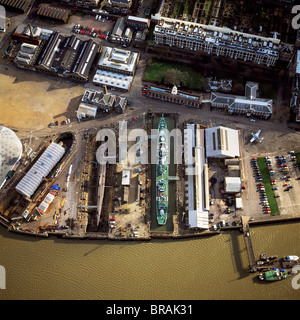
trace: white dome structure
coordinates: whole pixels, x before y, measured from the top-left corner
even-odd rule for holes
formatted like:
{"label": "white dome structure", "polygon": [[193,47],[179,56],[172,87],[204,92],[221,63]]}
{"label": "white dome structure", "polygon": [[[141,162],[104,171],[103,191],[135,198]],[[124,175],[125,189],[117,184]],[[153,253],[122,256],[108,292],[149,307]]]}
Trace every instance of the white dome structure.
{"label": "white dome structure", "polygon": [[18,162],[22,155],[22,144],[20,140],[15,133],[11,129],[4,127],[0,126],[0,190],[6,181],[6,177],[8,173],[14,166]]}

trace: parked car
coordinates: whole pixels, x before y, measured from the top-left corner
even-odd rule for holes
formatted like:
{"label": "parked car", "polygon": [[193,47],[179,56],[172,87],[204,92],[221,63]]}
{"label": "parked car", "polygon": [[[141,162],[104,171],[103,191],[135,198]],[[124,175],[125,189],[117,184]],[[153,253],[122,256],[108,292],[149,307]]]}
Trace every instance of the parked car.
{"label": "parked car", "polygon": [[278,187],[273,187],[272,190],[278,190]]}

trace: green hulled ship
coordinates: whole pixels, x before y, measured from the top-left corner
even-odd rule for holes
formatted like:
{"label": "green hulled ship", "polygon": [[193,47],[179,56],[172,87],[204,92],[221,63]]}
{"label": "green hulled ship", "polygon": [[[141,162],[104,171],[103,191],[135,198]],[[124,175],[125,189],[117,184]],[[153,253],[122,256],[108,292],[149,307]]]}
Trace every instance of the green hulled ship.
{"label": "green hulled ship", "polygon": [[288,272],[283,269],[284,270],[279,271],[279,269],[275,268],[272,270],[270,270],[263,273],[260,273],[258,277],[260,279],[258,280],[267,281],[279,281],[285,279],[291,275],[292,274]]}
{"label": "green hulled ship", "polygon": [[157,149],[157,161],[156,170],[156,208],[157,220],[159,225],[165,225],[167,221],[168,203],[168,173],[169,167],[168,162],[169,152],[168,143],[167,128],[166,121],[163,115],[160,120],[158,128]]}

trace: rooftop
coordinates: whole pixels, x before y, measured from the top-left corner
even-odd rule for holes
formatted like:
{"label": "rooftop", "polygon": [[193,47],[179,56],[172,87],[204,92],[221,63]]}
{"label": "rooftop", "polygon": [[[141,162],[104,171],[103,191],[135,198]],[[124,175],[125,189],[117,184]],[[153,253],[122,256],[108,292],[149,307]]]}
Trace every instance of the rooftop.
{"label": "rooftop", "polygon": [[36,190],[42,182],[44,177],[45,177],[49,174],[65,153],[65,149],[60,145],[56,143],[52,142],[30,169],[18,184],[16,187],[16,190],[25,196],[29,198],[34,194]]}
{"label": "rooftop", "polygon": [[0,126],[0,189],[5,181],[6,177],[8,173],[14,166],[20,158],[23,150],[21,142],[15,133],[11,129],[4,127]]}
{"label": "rooftop", "polygon": [[135,69],[138,59],[139,54],[137,52],[133,52],[128,50],[124,50],[110,47],[105,47],[102,53],[98,63],[98,67],[101,68],[106,68],[113,69],[117,72],[134,73]]}
{"label": "rooftop", "polygon": [[209,128],[205,129],[206,151],[206,156],[214,158],[214,157],[219,158],[232,158],[240,156],[239,147],[239,141],[238,130],[233,129],[220,126]]}
{"label": "rooftop", "polygon": [[215,45],[220,46],[245,49],[246,48],[249,52],[254,51],[263,54],[278,56],[278,52],[280,43],[279,39],[272,37],[264,37],[252,34],[236,31],[226,27],[219,27],[190,22],[163,17],[155,27],[155,33],[160,34],[165,34],[171,36],[175,36],[179,38],[186,38],[190,40],[203,41],[210,43],[214,43]]}

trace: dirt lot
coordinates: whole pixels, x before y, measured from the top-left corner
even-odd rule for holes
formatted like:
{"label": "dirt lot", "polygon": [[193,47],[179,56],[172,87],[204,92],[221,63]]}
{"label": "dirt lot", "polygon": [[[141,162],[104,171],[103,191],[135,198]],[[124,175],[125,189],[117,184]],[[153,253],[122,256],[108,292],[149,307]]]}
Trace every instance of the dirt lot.
{"label": "dirt lot", "polygon": [[71,117],[75,118],[75,110],[77,109],[79,101],[84,91],[84,87],[67,81],[58,79],[51,78],[46,75],[37,74],[33,72],[17,70],[13,67],[0,65],[0,96],[1,114],[0,125],[4,125],[11,128],[34,130],[38,130],[47,127],[50,122],[57,121],[60,123],[61,121]]}

